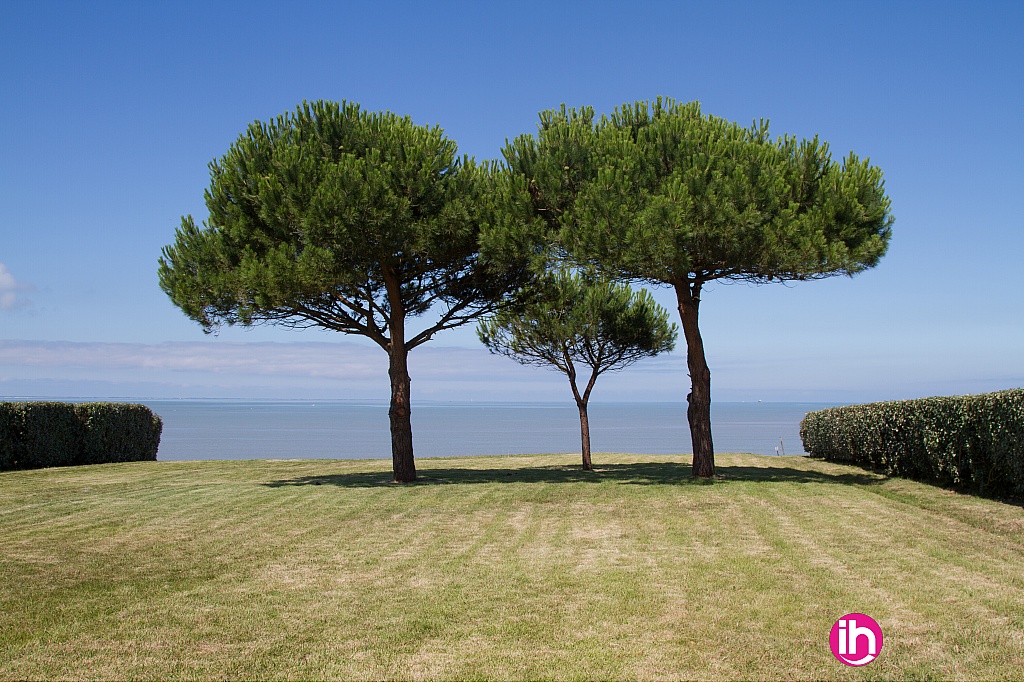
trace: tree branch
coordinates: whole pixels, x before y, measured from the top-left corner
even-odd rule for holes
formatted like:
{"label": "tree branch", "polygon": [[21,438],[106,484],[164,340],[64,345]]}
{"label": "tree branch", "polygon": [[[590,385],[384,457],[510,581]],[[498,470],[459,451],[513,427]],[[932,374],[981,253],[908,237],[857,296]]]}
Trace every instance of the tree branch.
{"label": "tree branch", "polygon": [[575,400],[580,407],[586,404],[579,392],[576,381],[576,372],[568,347],[568,343],[563,343],[562,348],[562,356],[565,364],[566,370]]}

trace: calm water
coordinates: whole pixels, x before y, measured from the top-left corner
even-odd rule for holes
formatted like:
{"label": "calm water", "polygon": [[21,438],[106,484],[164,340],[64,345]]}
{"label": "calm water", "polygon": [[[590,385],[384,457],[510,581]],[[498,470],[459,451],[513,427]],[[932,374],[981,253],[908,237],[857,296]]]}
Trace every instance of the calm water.
{"label": "calm water", "polygon": [[[390,436],[386,404],[312,401],[146,401],[142,401],[162,417],[165,426],[157,458],[161,460],[276,458],[390,458]],[[575,405],[536,403],[504,404],[468,403],[421,403],[413,406],[414,447],[417,457],[459,455],[576,452],[580,446],[579,419]],[[602,403],[589,406],[593,452],[628,452],[658,454],[691,453],[684,403]],[[798,432],[800,421],[807,412],[829,405],[804,403],[715,403],[711,409],[716,452],[739,451],[773,455],[781,440],[786,454],[799,454],[803,451]]]}

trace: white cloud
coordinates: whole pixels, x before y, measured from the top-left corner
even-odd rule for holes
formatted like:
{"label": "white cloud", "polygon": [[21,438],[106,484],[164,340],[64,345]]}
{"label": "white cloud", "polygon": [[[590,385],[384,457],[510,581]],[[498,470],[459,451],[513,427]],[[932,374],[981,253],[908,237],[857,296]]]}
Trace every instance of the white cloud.
{"label": "white cloud", "polygon": [[[0,340],[0,396],[103,396],[165,398],[312,398],[386,401],[389,395],[388,359],[378,347],[346,342],[237,343],[219,340],[154,344],[63,342]],[[980,361],[959,368],[956,373],[926,360],[900,357],[848,356],[838,360],[823,349],[819,355],[793,355],[764,360],[727,354],[712,360],[714,400],[857,401],[990,391],[1020,385],[1022,364],[1006,368],[999,374]],[[483,349],[426,345],[412,350],[409,359],[413,401],[572,401],[567,379],[558,372],[520,365]],[[621,373],[602,376],[595,387],[593,401],[684,401],[689,386],[684,355],[679,352],[643,361]],[[874,378],[881,374],[889,378],[885,384]]]}
{"label": "white cloud", "polygon": [[[389,395],[388,358],[380,348],[346,342],[326,343],[243,343],[216,341],[148,344],[0,340],[0,393],[11,395],[96,395],[184,397],[221,396],[244,397],[338,397],[358,399],[384,399]],[[502,401],[572,401],[566,377],[556,372],[521,365],[480,348],[449,347],[428,345],[411,350],[409,360],[414,399]],[[685,380],[685,371],[679,366],[680,359],[664,359],[645,369],[643,363],[625,373],[601,378],[595,394],[597,400],[679,399],[678,381]],[[652,369],[659,370],[665,381],[659,381]]]}
{"label": "white cloud", "polygon": [[0,341],[0,366],[27,366],[43,368],[85,368],[101,371],[105,370],[164,371],[230,375],[297,376],[339,379],[349,378],[360,379],[381,374],[374,356],[386,357],[381,351],[353,344],[308,344],[195,342],[150,344],[14,341]]}
{"label": "white cloud", "polygon": [[4,263],[0,263],[0,310],[12,310],[18,302],[16,291],[21,288]]}
{"label": "white cloud", "polygon": [[[350,343],[301,343],[172,342],[156,344],[63,342],[0,340],[0,367],[85,368],[96,370],[133,370],[143,372],[151,370],[231,375],[306,377],[338,380],[387,379],[388,360],[386,355],[380,348]],[[524,368],[504,358],[492,355],[483,349],[423,346],[410,351],[410,371],[415,380],[462,380],[470,378],[514,380],[523,374],[545,376],[551,373]]]}
{"label": "white cloud", "polygon": [[[389,395],[388,357],[380,348],[350,343],[239,343],[218,341],[145,344],[0,340],[0,375],[7,384],[7,392],[31,395],[52,394],[51,386],[81,386],[83,391],[99,382],[114,383],[102,393],[118,393],[117,384],[132,394],[148,383],[147,395],[214,396],[338,396],[348,398],[380,398]],[[560,375],[522,366],[479,349],[425,346],[410,352],[410,368],[415,394],[448,400],[489,397],[514,387],[514,398],[524,400],[544,388],[562,390]]]}

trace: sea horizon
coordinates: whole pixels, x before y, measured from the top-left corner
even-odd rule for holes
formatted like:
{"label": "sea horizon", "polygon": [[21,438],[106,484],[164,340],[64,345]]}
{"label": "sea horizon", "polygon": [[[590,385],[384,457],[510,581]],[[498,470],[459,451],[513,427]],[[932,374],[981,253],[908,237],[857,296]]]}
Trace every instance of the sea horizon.
{"label": "sea horizon", "polygon": [[[74,402],[121,401],[145,404],[162,418],[164,427],[157,460],[256,459],[375,459],[391,457],[388,399],[235,399],[213,398],[154,399],[135,397],[63,397],[5,397],[0,400],[45,400]],[[580,452],[579,413],[574,401],[496,401],[424,399],[412,402],[414,450],[418,458],[458,456]],[[685,401],[593,401],[589,405],[592,448],[595,453],[691,454]],[[744,452],[766,455],[803,454],[798,425],[806,412],[844,403],[838,402],[720,401],[712,403],[712,431],[716,452]]]}
{"label": "sea horizon", "polygon": [[[333,403],[383,405],[389,405],[389,398],[320,398],[214,397],[101,396],[64,396],[14,395],[0,397],[0,402],[33,401],[78,402],[121,402],[144,403],[148,401],[157,402],[214,402],[237,403]],[[413,398],[413,407],[420,404],[513,405],[571,405],[575,408],[573,400],[566,401],[550,400],[543,401],[501,400]],[[816,400],[812,401],[804,400],[781,401],[777,400],[714,400],[711,404],[776,404],[825,405],[830,406],[849,405],[854,402],[846,400],[828,401]],[[590,406],[601,404],[609,405],[630,404],[686,404],[686,400],[646,400],[634,399],[610,400],[594,398],[589,401]],[[873,401],[860,401],[865,403]]]}

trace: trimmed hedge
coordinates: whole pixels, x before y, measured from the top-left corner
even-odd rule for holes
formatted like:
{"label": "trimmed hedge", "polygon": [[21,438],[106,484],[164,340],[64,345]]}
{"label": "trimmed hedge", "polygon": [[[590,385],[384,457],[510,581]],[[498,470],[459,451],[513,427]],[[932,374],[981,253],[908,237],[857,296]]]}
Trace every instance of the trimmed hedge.
{"label": "trimmed hedge", "polygon": [[107,403],[88,403],[75,405],[76,414],[85,426],[85,432],[80,464],[88,464],[150,460],[156,460],[157,452],[162,431],[162,420],[147,407],[139,404]]}
{"label": "trimmed hedge", "polygon": [[800,432],[805,451],[812,456],[831,461],[854,464],[891,475],[916,479],[953,487],[992,497],[1024,498],[1024,388],[978,395],[939,397],[838,407],[808,413],[802,422]]}
{"label": "trimmed hedge", "polygon": [[0,470],[150,460],[156,460],[163,421],[144,405],[111,403],[0,402]]}

